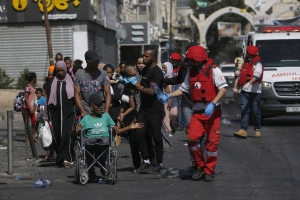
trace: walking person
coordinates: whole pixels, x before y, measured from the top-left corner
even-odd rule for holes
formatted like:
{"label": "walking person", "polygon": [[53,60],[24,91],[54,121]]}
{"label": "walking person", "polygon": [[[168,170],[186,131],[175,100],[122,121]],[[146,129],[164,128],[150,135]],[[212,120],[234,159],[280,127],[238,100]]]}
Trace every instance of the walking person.
{"label": "walking person", "polygon": [[[140,91],[141,104],[139,113],[137,117],[137,122],[144,123],[144,127],[140,129],[136,130],[136,135],[140,150],[143,163],[139,169],[139,173],[147,173],[149,169],[155,172],[159,172],[163,167],[163,140],[162,136],[161,129],[163,118],[164,105],[158,101],[158,100],[151,85],[157,85],[162,91],[163,87],[163,74],[161,70],[157,65],[157,51],[152,46],[144,51],[143,62],[145,66],[142,71],[142,78],[140,83],[141,87],[136,88]],[[147,131],[149,127],[152,131],[151,133],[153,137],[155,145],[156,161],[157,162],[152,169],[149,158],[148,146],[147,144],[146,137],[148,140],[152,137],[147,137]]]}
{"label": "walking person", "polygon": [[241,110],[241,122],[240,131],[234,132],[234,136],[242,137],[243,138],[247,138],[248,134],[247,131],[249,120],[250,110],[252,110],[254,115],[254,126],[255,138],[261,138],[260,126],[261,128],[261,114],[260,110],[261,92],[262,92],[261,88],[261,84],[263,76],[263,68],[259,54],[259,49],[255,46],[248,46],[247,49],[246,61],[242,67],[239,75],[235,82],[235,86],[234,87],[235,91],[238,91],[238,87],[241,87],[241,91],[239,95],[239,103]]}
{"label": "walking person", "polygon": [[104,93],[105,95],[105,103],[106,101],[105,109],[105,113],[109,113],[111,101],[110,80],[106,72],[103,70],[98,69],[98,65],[100,61],[99,55],[93,50],[90,50],[85,53],[85,59],[88,66],[82,70],[78,71],[75,75],[74,85],[75,93],[74,95],[77,108],[78,108],[81,114],[81,118],[88,114],[92,114],[91,113],[88,100],[92,94],[97,94],[104,99]]}
{"label": "walking person", "polygon": [[[170,138],[171,137],[175,134],[175,130],[176,120],[178,113],[179,97],[175,97],[170,99],[168,104],[164,106],[165,115],[164,119],[164,123],[168,130]],[[172,76],[176,76],[173,71],[173,65],[169,62],[165,62],[164,64],[163,62],[162,68],[164,75],[165,78],[172,78]],[[175,85],[166,85],[165,87],[165,91],[168,93],[170,93],[178,89],[179,88],[179,84]]]}
{"label": "walking person", "polygon": [[[227,91],[228,86],[224,77],[220,69],[215,65],[213,60],[208,58],[206,50],[200,46],[194,46],[189,48],[186,54],[188,64],[191,68],[187,74],[184,81],[178,90],[170,94],[162,94],[158,96],[161,102],[166,103],[171,97],[182,96],[184,92],[189,92],[194,103],[193,109],[193,113],[188,126],[188,131],[187,135],[188,145],[192,152],[195,163],[195,167],[197,168],[192,177],[193,180],[199,180],[205,172],[205,181],[213,181],[214,179],[215,169],[217,161],[217,150],[220,138],[221,100]],[[204,153],[199,142],[206,135],[207,138],[205,143],[206,153],[206,159],[204,159]]]}
{"label": "walking person", "polygon": [[[25,79],[29,82],[28,83],[24,89],[25,93],[24,97],[25,99],[23,107],[23,110],[26,111],[27,115],[27,119],[30,120],[31,124],[31,129],[32,135],[34,142],[39,142],[39,140],[35,137],[36,133],[36,111],[37,107],[35,97],[35,86],[37,78],[36,73],[34,72],[30,72],[26,75]],[[27,135],[26,136],[26,142],[29,143],[29,139]]]}
{"label": "walking person", "polygon": [[67,67],[64,61],[58,61],[56,64],[56,75],[53,80],[51,84],[50,93],[48,100],[48,106],[49,118],[52,123],[53,130],[53,134],[54,148],[57,155],[56,159],[56,163],[58,166],[62,166],[66,168],[71,168],[73,164],[71,158],[70,147],[70,133],[74,125],[75,121],[75,110],[74,91],[74,87],[72,79],[67,72]]}

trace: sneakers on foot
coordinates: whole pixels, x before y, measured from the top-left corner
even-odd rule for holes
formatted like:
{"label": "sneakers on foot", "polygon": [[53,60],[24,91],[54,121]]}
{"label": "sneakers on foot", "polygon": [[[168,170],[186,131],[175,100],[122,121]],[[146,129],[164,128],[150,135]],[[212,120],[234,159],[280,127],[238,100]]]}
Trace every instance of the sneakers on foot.
{"label": "sneakers on foot", "polygon": [[205,174],[205,181],[208,182],[212,182],[214,179],[214,175],[210,174]]}
{"label": "sneakers on foot", "polygon": [[255,133],[254,137],[257,138],[261,137],[261,134],[260,129],[256,129],[255,132]]}
{"label": "sneakers on foot", "polygon": [[238,132],[234,132],[234,136],[238,137],[247,138],[247,131],[242,129],[241,128]]}
{"label": "sneakers on foot", "polygon": [[173,134],[169,134],[169,137],[173,137],[175,135]]}
{"label": "sneakers on foot", "polygon": [[142,174],[144,173],[148,173],[148,171],[152,171],[153,168],[152,167],[150,163],[143,163],[139,169],[138,172]]}
{"label": "sneakers on foot", "polygon": [[203,174],[204,173],[202,168],[197,168],[199,169],[196,169],[192,177],[192,180],[197,180],[201,178]]}
{"label": "sneakers on foot", "polygon": [[153,170],[151,171],[156,172],[160,173],[159,172],[163,169],[164,169],[164,165],[161,163],[157,163],[153,166]]}

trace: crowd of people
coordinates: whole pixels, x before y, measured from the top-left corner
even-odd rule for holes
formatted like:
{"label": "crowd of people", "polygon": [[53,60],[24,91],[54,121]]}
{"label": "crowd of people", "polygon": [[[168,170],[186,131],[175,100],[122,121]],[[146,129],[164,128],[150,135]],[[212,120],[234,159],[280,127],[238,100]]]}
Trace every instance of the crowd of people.
{"label": "crowd of people", "polygon": [[[74,151],[74,144],[77,132],[81,129],[85,131],[87,137],[108,137],[108,126],[114,126],[117,144],[120,144],[120,135],[125,132],[129,141],[133,164],[135,173],[160,172],[164,167],[163,160],[164,150],[172,146],[171,138],[175,133],[177,128],[182,126],[182,122],[186,124],[186,136],[192,164],[195,169],[192,179],[197,180],[205,175],[204,181],[213,181],[217,159],[217,150],[220,139],[221,100],[225,94],[228,86],[222,72],[212,59],[208,57],[206,49],[195,43],[189,43],[186,47],[185,59],[177,52],[171,53],[170,62],[164,62],[160,68],[157,64],[157,50],[151,46],[145,49],[143,55],[137,58],[135,65],[130,65],[123,61],[117,66],[101,63],[100,57],[95,51],[90,50],[85,53],[86,68],[81,67],[83,61],[79,60],[72,61],[70,57],[65,57],[60,53],[56,54],[56,63],[49,67],[49,73],[43,88],[35,88],[37,78],[35,72],[27,73],[28,84],[25,89],[25,100],[24,109],[31,120],[33,137],[37,143],[36,137],[38,123],[43,124],[44,120],[52,123],[53,142],[47,153],[45,159],[49,159],[56,153],[55,161],[58,166],[69,168],[73,167]],[[250,109],[246,101],[259,102],[258,91],[254,96],[251,92],[260,84],[259,61],[256,56],[252,56],[252,65],[256,66],[252,79],[238,85],[240,80],[245,81],[237,74],[235,90],[241,85],[242,91],[240,95],[242,114],[241,130],[235,133],[235,136],[247,137],[247,115]],[[237,69],[241,71],[244,61],[237,59]],[[253,47],[249,51],[249,55],[258,54],[258,49]],[[257,123],[255,137],[260,137],[260,124]],[[91,168],[89,174],[91,181],[95,175]],[[37,121],[35,112],[39,113]],[[161,92],[157,93],[158,87]],[[258,110],[254,109],[258,115]]]}

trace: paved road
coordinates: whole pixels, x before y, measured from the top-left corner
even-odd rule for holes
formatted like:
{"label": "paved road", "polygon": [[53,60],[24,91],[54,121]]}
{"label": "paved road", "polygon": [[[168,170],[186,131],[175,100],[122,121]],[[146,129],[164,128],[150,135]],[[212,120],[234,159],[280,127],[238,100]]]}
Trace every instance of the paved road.
{"label": "paved road", "polygon": [[[262,128],[262,138],[254,138],[253,127],[249,127],[249,136],[246,140],[233,137],[233,132],[239,129],[239,112],[232,103],[224,105],[223,119],[231,120],[231,125],[222,125],[221,141],[219,147],[215,182],[209,183],[202,181],[182,180],[178,178],[161,178],[158,174],[141,175],[132,173],[131,158],[125,158],[130,155],[129,145],[125,139],[118,150],[119,157],[118,164],[118,180],[116,185],[109,185],[89,184],[85,186],[79,186],[73,183],[73,169],[63,169],[54,167],[53,162],[42,162],[32,165],[23,161],[31,152],[22,141],[25,140],[21,122],[15,121],[15,132],[16,136],[14,144],[15,175],[20,174],[32,180],[19,180],[9,179],[3,172],[7,170],[7,163],[6,150],[0,150],[0,174],[0,180],[6,180],[8,184],[0,185],[0,198],[13,199],[61,199],[65,198],[72,199],[97,198],[118,199],[223,199],[247,199],[251,200],[256,199],[276,200],[289,199],[295,200],[300,198],[300,153],[300,134],[299,123],[300,117],[281,117],[265,120],[265,124]],[[184,144],[184,132],[177,132],[173,139],[174,146],[165,153],[165,166],[178,168],[182,169],[190,165],[187,148]],[[33,183],[38,178],[49,179],[53,184],[50,188],[38,189],[34,188]],[[6,122],[1,120],[0,137],[5,135]],[[45,155],[39,144],[37,144],[39,155]]]}

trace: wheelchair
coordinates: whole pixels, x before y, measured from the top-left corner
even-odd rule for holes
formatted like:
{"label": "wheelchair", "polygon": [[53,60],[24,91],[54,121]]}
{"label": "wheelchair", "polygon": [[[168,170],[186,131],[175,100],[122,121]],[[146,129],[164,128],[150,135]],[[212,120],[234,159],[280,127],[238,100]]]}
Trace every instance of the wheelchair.
{"label": "wheelchair", "polygon": [[[75,176],[75,182],[78,184],[84,185],[89,182],[89,177],[88,172],[93,166],[98,165],[102,174],[107,181],[112,185],[116,183],[117,175],[117,151],[113,127],[110,127],[110,136],[107,143],[105,144],[96,143],[90,144],[89,141],[94,140],[94,141],[98,139],[97,137],[89,138],[84,138],[84,132],[81,130],[77,137],[74,148],[75,152],[75,164],[74,168]],[[90,151],[91,147],[94,149],[105,149],[102,151],[98,152],[93,155],[93,152]],[[93,160],[92,164],[88,166],[87,157],[88,155]],[[104,163],[99,161],[103,157],[105,158]]]}

